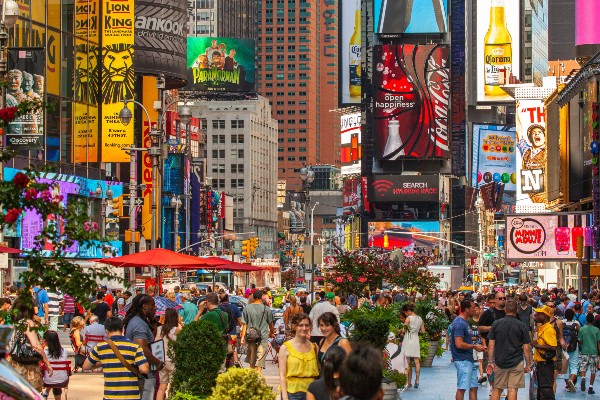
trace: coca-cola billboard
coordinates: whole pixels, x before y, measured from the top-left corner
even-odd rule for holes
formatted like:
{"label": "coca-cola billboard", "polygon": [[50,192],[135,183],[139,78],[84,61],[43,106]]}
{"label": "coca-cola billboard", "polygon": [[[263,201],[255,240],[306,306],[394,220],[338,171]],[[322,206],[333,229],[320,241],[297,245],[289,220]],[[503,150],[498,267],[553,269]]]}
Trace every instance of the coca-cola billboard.
{"label": "coca-cola billboard", "polygon": [[382,45],[374,47],[374,60],[375,66],[373,75],[374,93],[374,134],[375,154],[378,159],[391,161],[406,158],[450,158],[449,107],[451,99],[449,57],[449,49],[447,45]]}

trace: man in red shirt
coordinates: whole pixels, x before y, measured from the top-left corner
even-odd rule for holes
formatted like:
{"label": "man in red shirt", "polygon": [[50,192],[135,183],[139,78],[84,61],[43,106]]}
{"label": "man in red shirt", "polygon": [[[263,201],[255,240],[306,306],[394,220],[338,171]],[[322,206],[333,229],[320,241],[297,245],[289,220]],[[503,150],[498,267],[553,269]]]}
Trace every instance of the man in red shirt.
{"label": "man in red shirt", "polygon": [[104,300],[112,309],[113,302],[114,304],[114,299],[111,292],[108,290],[106,285],[102,286],[102,291],[105,293]]}

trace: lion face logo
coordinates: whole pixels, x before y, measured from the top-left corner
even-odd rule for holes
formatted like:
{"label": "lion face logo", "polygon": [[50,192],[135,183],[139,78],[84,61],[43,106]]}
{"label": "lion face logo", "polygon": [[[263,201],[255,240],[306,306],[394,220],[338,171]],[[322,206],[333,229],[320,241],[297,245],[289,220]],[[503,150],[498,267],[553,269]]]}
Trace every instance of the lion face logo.
{"label": "lion face logo", "polygon": [[106,104],[116,103],[124,99],[131,99],[133,96],[134,88],[133,59],[133,45],[129,44],[116,44],[103,47],[102,60],[102,81],[103,103]]}
{"label": "lion face logo", "polygon": [[98,70],[98,47],[93,45],[81,44],[76,46],[75,51],[74,87],[74,95],[75,101],[92,105],[97,105],[97,100],[99,83]]}

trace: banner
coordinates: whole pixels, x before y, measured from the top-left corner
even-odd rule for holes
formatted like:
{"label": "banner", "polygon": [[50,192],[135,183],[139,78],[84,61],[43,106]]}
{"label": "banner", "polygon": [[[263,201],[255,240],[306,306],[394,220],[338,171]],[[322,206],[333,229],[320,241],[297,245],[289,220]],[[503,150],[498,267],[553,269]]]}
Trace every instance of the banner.
{"label": "banner", "polygon": [[373,0],[374,12],[374,32],[381,34],[396,34],[411,33],[415,34],[434,33],[444,33],[448,31],[448,0]]}
{"label": "banner", "polygon": [[361,191],[360,178],[355,177],[353,178],[349,178],[344,180],[342,191],[342,200],[343,214],[354,214],[360,211],[361,201]]}
{"label": "banner", "polygon": [[477,187],[491,182],[504,183],[506,191],[515,191],[517,178],[516,173],[516,149],[515,145],[516,131],[515,127],[495,125],[487,125],[473,124],[473,164],[471,182],[471,186]]}
{"label": "banner", "polygon": [[293,234],[305,234],[307,229],[306,224],[306,194],[302,192],[287,192],[286,207],[285,208],[289,209],[290,227],[289,232]]}
{"label": "banner", "polygon": [[248,39],[224,38],[196,37],[187,37],[187,54],[188,84],[185,89],[192,90],[207,91],[238,92],[253,91],[255,86],[255,41]]}
{"label": "banner", "polygon": [[504,91],[500,86],[511,83],[516,83],[520,76],[520,41],[521,19],[520,15],[521,1],[517,0],[507,0],[500,2],[493,0],[478,0],[477,5],[477,14],[476,18],[477,24],[477,102],[514,102],[513,98]]}
{"label": "banner", "polygon": [[356,105],[361,103],[361,63],[362,59],[361,48],[361,17],[360,2],[353,0],[340,0],[340,17],[338,20],[339,29],[338,42],[339,47],[338,51],[339,57],[339,75],[340,81],[338,85],[340,107],[345,106]]}
{"label": "banner", "polygon": [[[45,65],[45,49],[23,48],[21,49],[9,49],[8,54],[8,67],[6,93],[6,107],[17,106],[24,101],[43,101],[45,89],[43,85],[43,80]],[[9,123],[6,132],[8,147],[17,151],[26,150],[42,150],[44,146],[44,108],[35,112],[31,112],[15,119]]]}
{"label": "banner", "polygon": [[372,202],[439,202],[440,198],[439,189],[439,175],[375,175],[371,177],[371,183],[369,186],[369,197]]}
{"label": "banner", "polygon": [[591,227],[587,226],[586,214],[562,213],[549,213],[547,214],[537,214],[507,215],[506,220],[506,261],[529,261],[576,260],[577,236],[591,237]]}
{"label": "banner", "polygon": [[362,155],[361,134],[361,113],[356,113],[354,114],[342,115],[340,120],[341,138],[340,142],[341,148],[341,175],[360,174],[361,172],[361,159]]}
{"label": "banner", "polygon": [[373,73],[374,99],[374,124],[373,131],[376,158],[382,160],[398,160],[404,158],[446,158],[450,156],[449,129],[450,93],[449,48],[444,45],[384,45],[373,47],[375,69]]}
{"label": "banner", "polygon": [[545,175],[547,159],[546,126],[546,113],[543,100],[521,100],[516,102],[517,135],[516,139],[517,155],[516,163],[517,171],[517,206],[527,205],[546,202],[545,185]]}
{"label": "banner", "polygon": [[[102,45],[101,60],[102,64],[101,81],[102,107],[102,162],[129,162],[129,156],[121,148],[133,145],[134,141],[134,123],[133,119],[127,126],[122,124],[119,118],[119,113],[124,106],[121,100],[134,98],[134,83],[135,79],[133,66],[134,48],[134,0],[104,0],[102,10]],[[133,112],[133,104],[128,104],[129,109]]]}

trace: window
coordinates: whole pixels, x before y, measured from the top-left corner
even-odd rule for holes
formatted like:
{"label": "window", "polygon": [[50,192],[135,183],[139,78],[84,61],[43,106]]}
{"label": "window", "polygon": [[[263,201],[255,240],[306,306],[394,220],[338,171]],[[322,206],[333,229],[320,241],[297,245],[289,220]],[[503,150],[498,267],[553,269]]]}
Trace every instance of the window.
{"label": "window", "polygon": [[231,179],[231,188],[244,188],[244,179]]}
{"label": "window", "polygon": [[295,152],[296,150],[296,148],[294,147],[288,147],[287,150],[289,152]]}
{"label": "window", "polygon": [[322,217],[322,223],[325,224],[335,224],[336,222],[337,217],[335,216],[326,216]]}
{"label": "window", "polygon": [[219,179],[217,182],[217,184],[218,188],[223,189],[225,188],[225,179]]}
{"label": "window", "polygon": [[225,120],[213,120],[212,123],[212,128],[215,129],[225,129]]}
{"label": "window", "polygon": [[225,135],[219,135],[219,143],[221,144],[225,144],[226,142]]}
{"label": "window", "polygon": [[214,144],[218,144],[219,140],[219,136],[218,138],[219,135],[212,135],[212,143]]}
{"label": "window", "polygon": [[211,169],[213,173],[225,173],[225,164],[213,164]]}
{"label": "window", "polygon": [[295,161],[295,157],[289,157],[288,156],[287,161]]}
{"label": "window", "polygon": [[217,150],[213,149],[212,152],[212,158],[214,159],[218,159],[219,157],[219,150]]}
{"label": "window", "polygon": [[293,138],[288,138],[287,141],[290,142],[295,142],[295,138],[291,137]]}
{"label": "window", "polygon": [[231,128],[244,128],[244,120],[232,120],[231,123]]}
{"label": "window", "polygon": [[305,138],[299,138],[299,142],[305,142],[308,140]]}
{"label": "window", "polygon": [[284,161],[284,157],[282,156],[278,156],[278,161]]}
{"label": "window", "polygon": [[300,147],[299,150],[301,152],[306,152],[306,147]]}
{"label": "window", "polygon": [[234,144],[243,144],[244,142],[244,135],[242,134],[237,135],[233,134],[231,136],[231,143]]}
{"label": "window", "polygon": [[283,115],[284,113],[284,111],[282,110],[277,110],[276,115]]}

